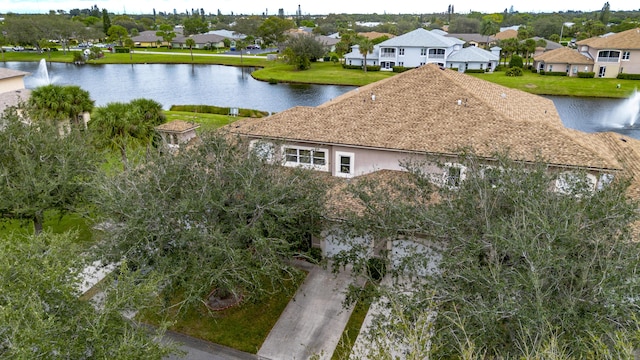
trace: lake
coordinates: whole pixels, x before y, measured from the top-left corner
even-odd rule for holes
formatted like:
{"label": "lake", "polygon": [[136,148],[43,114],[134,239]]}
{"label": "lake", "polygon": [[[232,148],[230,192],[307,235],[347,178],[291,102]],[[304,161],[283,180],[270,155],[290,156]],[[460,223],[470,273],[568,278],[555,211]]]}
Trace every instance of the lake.
{"label": "lake", "polygon": [[[217,65],[189,65],[143,64],[125,65],[119,64],[97,65],[77,65],[62,63],[48,63],[48,71],[53,83],[65,85],[77,85],[89,92],[99,107],[110,102],[127,102],[133,99],[142,97],[156,100],[167,110],[171,105],[196,104],[257,109],[272,112],[278,112],[297,106],[317,106],[355,88],[351,86],[281,84],[270,84],[253,79],[250,74],[255,68],[245,68]],[[586,132],[615,131],[640,139],[640,128],[628,127],[630,112],[637,118],[640,108],[640,95],[636,94],[634,100],[548,96],[554,103],[565,126]],[[5,62],[5,67],[37,74],[38,63],[30,62]],[[39,85],[36,75],[25,77],[25,84],[28,89]],[[626,108],[626,114],[620,112]]]}

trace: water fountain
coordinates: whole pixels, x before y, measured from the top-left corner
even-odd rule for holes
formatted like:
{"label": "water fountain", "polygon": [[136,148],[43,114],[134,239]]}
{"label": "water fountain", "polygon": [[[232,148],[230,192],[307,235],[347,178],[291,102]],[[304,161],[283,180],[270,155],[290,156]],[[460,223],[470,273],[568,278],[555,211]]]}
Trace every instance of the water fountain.
{"label": "water fountain", "polygon": [[48,73],[47,64],[45,59],[41,59],[39,63],[38,68],[35,74],[32,75],[33,78],[35,83],[36,87],[48,85],[50,85],[52,82],[50,78]]}
{"label": "water fountain", "polygon": [[604,122],[613,127],[622,128],[638,128],[640,125],[640,93],[636,89],[630,98],[625,100],[610,113],[606,115]]}

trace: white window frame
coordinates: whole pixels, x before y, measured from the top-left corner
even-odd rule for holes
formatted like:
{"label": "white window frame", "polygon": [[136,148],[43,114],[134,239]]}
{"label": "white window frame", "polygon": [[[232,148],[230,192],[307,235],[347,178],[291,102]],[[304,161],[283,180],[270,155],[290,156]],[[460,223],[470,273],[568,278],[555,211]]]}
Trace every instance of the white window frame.
{"label": "white window frame", "polygon": [[399,48],[398,55],[400,56],[404,56],[405,54],[405,49],[403,48]]}
{"label": "white window frame", "polygon": [[[284,145],[281,148],[281,152],[283,159],[283,165],[289,167],[300,167],[317,170],[324,171],[329,171],[329,160],[328,156],[329,152],[328,149],[302,146]],[[315,152],[324,153],[324,165],[319,165],[313,164],[314,154]],[[300,150],[305,151],[310,151],[310,155],[311,163],[300,163]],[[286,153],[287,149],[295,149],[297,152],[297,156],[296,154],[297,161],[288,161]]]}
{"label": "white window frame", "polygon": [[[465,180],[466,176],[466,168],[464,165],[457,163],[445,163],[443,168],[442,181],[443,186],[445,186],[454,189],[458,188],[461,183]],[[455,168],[460,170],[459,178],[457,182],[459,184],[450,184],[450,177],[449,172],[451,168]]]}
{"label": "white window frame", "polygon": [[[355,176],[355,154],[350,152],[336,151],[334,160],[335,164],[335,176],[340,177],[349,178]],[[341,165],[342,167],[341,158],[343,157],[347,157],[350,159],[349,168],[349,173],[342,172]]]}
{"label": "white window frame", "polygon": [[427,56],[427,48],[421,48],[421,52],[420,56]]}
{"label": "white window frame", "polygon": [[612,183],[615,177],[615,175],[610,173],[604,173],[599,176],[596,187],[596,190],[602,190],[608,186]]}
{"label": "white window frame", "polygon": [[623,51],[622,56],[622,61],[629,61],[630,59],[630,51]]}

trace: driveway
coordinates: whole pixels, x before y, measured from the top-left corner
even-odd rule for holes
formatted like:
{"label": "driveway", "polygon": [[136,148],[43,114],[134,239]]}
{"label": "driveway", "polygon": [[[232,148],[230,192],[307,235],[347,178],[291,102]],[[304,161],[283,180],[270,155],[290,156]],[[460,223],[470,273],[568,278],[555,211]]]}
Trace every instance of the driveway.
{"label": "driveway", "polygon": [[258,352],[259,357],[274,360],[298,360],[307,359],[315,354],[320,355],[320,359],[330,359],[337,345],[353,309],[344,309],[342,305],[348,285],[354,281],[347,270],[336,275],[316,265],[305,264],[305,267],[309,272],[304,282],[287,306],[279,319]]}

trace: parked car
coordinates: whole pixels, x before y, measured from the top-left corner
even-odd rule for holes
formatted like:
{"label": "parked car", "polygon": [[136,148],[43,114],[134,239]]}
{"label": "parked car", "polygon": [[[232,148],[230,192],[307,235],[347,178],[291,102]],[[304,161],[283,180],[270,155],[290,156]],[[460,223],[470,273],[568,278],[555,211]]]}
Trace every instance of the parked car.
{"label": "parked car", "polygon": [[245,48],[248,49],[258,49],[262,48],[258,45],[255,45],[251,44],[253,45],[249,45]]}
{"label": "parked car", "polygon": [[14,51],[24,51],[24,47],[20,46],[15,46],[11,49]]}

